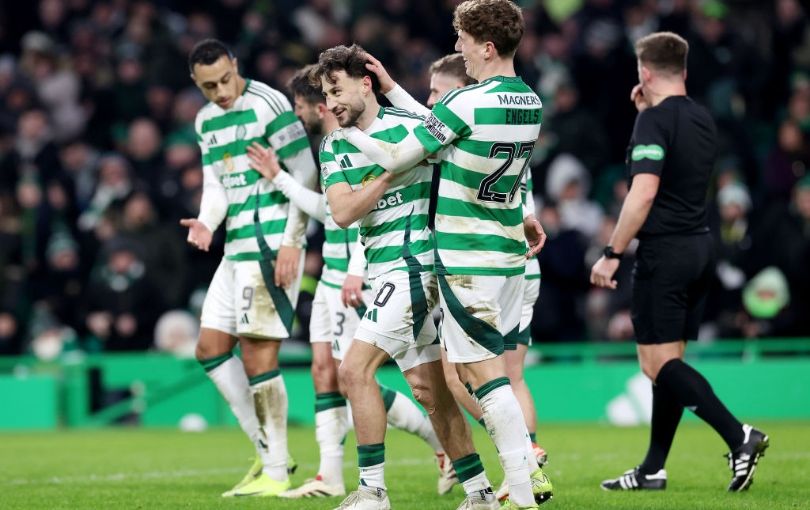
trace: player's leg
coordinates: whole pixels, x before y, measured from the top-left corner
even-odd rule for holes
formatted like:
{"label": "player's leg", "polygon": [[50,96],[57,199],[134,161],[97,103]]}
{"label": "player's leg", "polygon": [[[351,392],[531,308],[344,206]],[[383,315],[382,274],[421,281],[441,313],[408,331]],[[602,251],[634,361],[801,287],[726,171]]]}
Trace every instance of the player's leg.
{"label": "player's leg", "polygon": [[444,315],[441,338],[447,350],[449,362],[464,363],[464,376],[473,389],[489,433],[498,450],[500,460],[510,487],[510,500],[521,507],[536,505],[530,477],[531,472],[526,453],[526,442],[528,434],[520,406],[512,390],[507,376],[503,353],[505,333],[519,327],[521,304],[514,300],[523,298],[523,277],[468,276],[438,276]]}
{"label": "player's leg", "polygon": [[346,388],[351,407],[357,442],[360,487],[357,490],[363,494],[351,494],[344,503],[348,504],[350,499],[359,497],[376,499],[377,507],[385,507],[387,503],[386,487],[384,478],[386,415],[382,396],[375,378],[376,371],[389,357],[387,353],[378,347],[364,341],[355,340],[344,357],[339,369],[339,376],[342,386]]}
{"label": "player's leg", "polygon": [[456,402],[462,406],[474,419],[483,425],[482,414],[480,408],[464,384],[460,379],[457,364],[447,361],[446,351],[442,350],[442,366],[446,383]]}
{"label": "player's leg", "polygon": [[201,330],[195,353],[196,357],[229,406],[243,431],[252,442],[256,450],[256,457],[247,474],[230,490],[222,494],[227,497],[233,495],[233,491],[252,481],[261,474],[266,451],[256,415],[252,396],[243,364],[241,359],[233,355],[233,349],[237,342],[235,324],[236,320],[233,304],[233,262],[223,259],[212,280],[203,305],[201,316]]}
{"label": "player's leg", "polygon": [[261,476],[238,491],[236,496],[276,496],[288,489],[290,484],[286,466],[288,457],[287,432],[288,399],[283,377],[279,371],[278,356],[282,338],[289,338],[292,329],[294,305],[297,301],[301,272],[289,288],[283,289],[274,285],[272,266],[264,262],[237,262],[234,277],[237,298],[233,305],[238,317],[236,326],[243,355],[243,360],[253,396],[257,419],[264,435],[268,453]]}

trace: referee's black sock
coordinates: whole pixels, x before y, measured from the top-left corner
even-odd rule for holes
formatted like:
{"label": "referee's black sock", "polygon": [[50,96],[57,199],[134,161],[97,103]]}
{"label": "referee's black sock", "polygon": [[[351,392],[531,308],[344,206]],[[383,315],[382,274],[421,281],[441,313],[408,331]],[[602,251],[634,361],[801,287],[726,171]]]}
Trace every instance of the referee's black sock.
{"label": "referee's black sock", "polygon": [[661,386],[676,398],[683,407],[690,409],[719,433],[732,451],[742,444],[744,437],[742,425],[727,409],[715,394],[710,384],[700,373],[680,359],[671,359],[661,369],[656,380],[656,384]]}
{"label": "referee's black sock", "polygon": [[639,467],[639,471],[643,474],[654,474],[663,469],[684,409],[677,398],[659,384],[653,384],[652,389],[653,396],[650,441],[646,457]]}

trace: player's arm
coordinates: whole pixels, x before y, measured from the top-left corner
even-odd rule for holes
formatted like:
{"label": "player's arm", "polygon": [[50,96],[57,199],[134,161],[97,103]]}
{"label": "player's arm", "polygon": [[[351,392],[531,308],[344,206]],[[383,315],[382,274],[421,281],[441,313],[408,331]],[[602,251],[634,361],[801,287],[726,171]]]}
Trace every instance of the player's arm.
{"label": "player's arm", "polygon": [[350,256],[348,266],[347,275],[341,290],[341,297],[343,305],[347,307],[358,307],[363,305],[362,293],[367,265],[367,261],[365,257],[364,246],[359,237]]}
{"label": "player's arm", "polygon": [[366,68],[377,76],[380,86],[381,91],[391,103],[394,106],[417,114],[424,117],[430,114],[430,109],[426,107],[416,100],[392,79],[383,65],[378,59],[367,53],[368,63],[367,61]]}
{"label": "player's arm", "polygon": [[390,181],[393,176],[388,172],[383,172],[359,190],[353,191],[337,161],[335,155],[329,149],[331,140],[338,136],[336,132],[324,139],[319,156],[323,183],[334,221],[342,228],[346,228],[376,207],[378,201],[389,187]]}
{"label": "player's arm", "polygon": [[376,207],[379,200],[387,190],[393,175],[388,172],[383,172],[380,176],[361,189],[354,191],[347,182],[338,182],[328,187],[326,191],[327,198],[331,209],[333,218],[340,227],[346,228],[363,217]]}
{"label": "player's arm", "polygon": [[547,237],[542,226],[535,216],[536,211],[532,188],[531,170],[528,167],[523,177],[524,182],[520,187],[526,190],[522,194],[523,218],[524,232],[526,236],[529,247],[526,256],[527,259],[535,256],[540,252],[544,245]]}
{"label": "player's arm", "polygon": [[400,142],[395,144],[372,138],[357,128],[350,128],[342,130],[347,139],[364,153],[372,161],[394,174],[411,169],[428,155],[436,153],[443,148],[449,145],[458,138],[469,136],[471,129],[457,113],[440,101],[434,107],[421,125],[419,125]]}
{"label": "player's arm", "polygon": [[215,231],[227,215],[228,201],[225,188],[215,174],[212,166],[208,161],[208,148],[198,131],[198,140],[202,156],[203,170],[203,187],[199,213],[197,219],[191,218],[181,219],[180,224],[189,229],[186,241],[201,250],[208,251]]}
{"label": "player's arm", "polygon": [[[631,186],[623,205],[615,228],[610,240],[610,245],[615,253],[623,253],[645,223],[657,194],[668,148],[668,135],[665,123],[655,111],[643,110],[637,117],[633,135],[634,145],[631,150],[630,161]],[[603,255],[592,268],[591,283],[601,287],[616,288],[616,281],[612,279],[619,264],[619,259],[609,259]]]}
{"label": "player's arm", "polygon": [[[317,176],[316,166],[310,150],[309,142],[302,124],[293,112],[288,100],[280,93],[276,92],[275,99],[284,108],[276,115],[270,114],[269,121],[266,125],[265,137],[277,155],[280,165],[288,170],[293,179],[308,189],[314,189],[316,184]],[[302,248],[304,243],[307,217],[296,204],[291,203],[289,209],[287,223],[282,240],[282,246]]]}
{"label": "player's arm", "polygon": [[274,184],[293,204],[305,213],[323,223],[325,222],[326,212],[322,195],[310,189],[306,188],[287,173],[282,170],[277,157],[273,149],[264,147],[256,142],[247,148],[251,167],[260,172],[263,176]]}
{"label": "player's arm", "polygon": [[[273,90],[272,95],[274,107],[268,105],[265,109],[265,137],[277,155],[281,166],[287,169],[292,177],[306,188],[315,189],[317,171],[309,146],[309,142],[300,120],[294,114],[291,106],[285,95]],[[301,251],[305,242],[307,216],[293,202],[289,204],[287,220],[280,247],[276,257],[275,272],[275,284],[287,288],[297,277]]]}

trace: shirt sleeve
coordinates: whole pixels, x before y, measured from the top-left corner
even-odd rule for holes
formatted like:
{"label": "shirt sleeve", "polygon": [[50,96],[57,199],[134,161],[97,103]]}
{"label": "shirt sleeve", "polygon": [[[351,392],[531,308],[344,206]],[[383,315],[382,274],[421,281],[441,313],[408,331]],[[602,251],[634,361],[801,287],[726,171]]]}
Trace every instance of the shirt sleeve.
{"label": "shirt sleeve", "polygon": [[386,98],[390,101],[393,106],[412,112],[424,117],[428,116],[430,114],[430,110],[416,100],[406,91],[399,85],[397,84],[392,90],[385,94]]}
{"label": "shirt sleeve", "polygon": [[447,94],[442,100],[435,104],[429,115],[425,119],[422,124],[415,128],[414,134],[428,153],[432,154],[453,143],[456,139],[470,136],[472,131],[455,108],[458,102],[454,103],[449,102],[456,95]]}
{"label": "shirt sleeve", "polygon": [[197,219],[207,227],[213,233],[226,217],[228,208],[228,201],[225,189],[221,182],[215,175],[214,169],[209,160],[208,147],[200,134],[199,124],[196,128],[197,138],[201,152],[203,172],[203,187],[199,213]]}
{"label": "shirt sleeve", "polygon": [[[302,124],[292,111],[291,105],[285,96],[276,90],[271,94],[272,106],[268,103],[268,121],[265,128],[264,137],[276,153],[283,168],[289,172],[291,176],[305,188],[314,189],[317,178],[317,171],[310,149],[309,142]],[[284,246],[302,247],[305,241],[305,236],[307,217],[296,204],[290,203],[287,222],[282,240]]]}
{"label": "shirt sleeve", "polygon": [[669,138],[669,127],[662,117],[662,111],[648,109],[639,113],[636,119],[632,139],[632,143],[629,149],[629,166],[631,177],[640,173],[649,173],[661,176],[665,161]]}
{"label": "shirt sleeve", "polygon": [[326,214],[323,195],[313,190],[306,188],[298,182],[289,174],[285,172],[279,172],[273,180],[273,183],[288,197],[290,201],[306,214],[322,223],[325,221]]}
{"label": "shirt sleeve", "polygon": [[338,142],[336,135],[331,134],[324,138],[321,144],[319,152],[319,158],[322,187],[324,191],[333,185],[339,182],[344,182],[349,184],[343,172],[338,163],[332,148],[332,142]]}

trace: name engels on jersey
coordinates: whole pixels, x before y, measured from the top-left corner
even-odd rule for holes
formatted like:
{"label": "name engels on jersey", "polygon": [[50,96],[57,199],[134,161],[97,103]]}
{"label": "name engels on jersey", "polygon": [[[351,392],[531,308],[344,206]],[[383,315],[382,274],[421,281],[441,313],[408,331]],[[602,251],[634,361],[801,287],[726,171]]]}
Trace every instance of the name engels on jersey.
{"label": "name engels on jersey", "polygon": [[541,101],[536,95],[522,94],[499,94],[497,95],[500,105],[518,105],[537,106],[541,106]]}
{"label": "name engels on jersey", "polygon": [[448,129],[446,125],[442,122],[432,113],[424,122],[424,125],[430,134],[443,144],[446,142],[447,136],[444,132]]}

